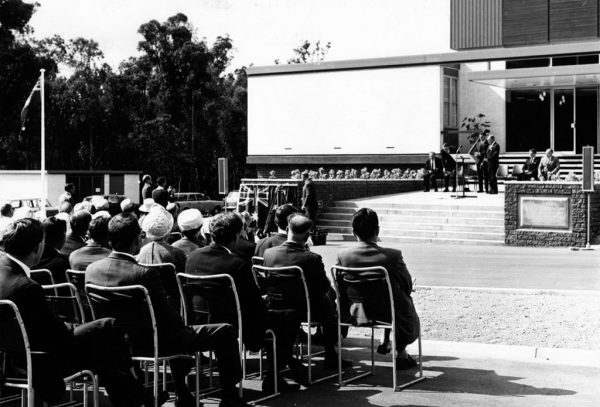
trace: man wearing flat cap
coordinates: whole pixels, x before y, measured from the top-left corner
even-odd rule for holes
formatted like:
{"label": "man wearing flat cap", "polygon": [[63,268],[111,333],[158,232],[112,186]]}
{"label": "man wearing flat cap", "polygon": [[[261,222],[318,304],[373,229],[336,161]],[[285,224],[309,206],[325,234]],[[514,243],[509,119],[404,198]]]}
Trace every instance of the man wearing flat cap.
{"label": "man wearing flat cap", "polygon": [[179,228],[183,236],[183,238],[177,241],[172,244],[173,247],[181,250],[187,257],[196,249],[206,246],[206,242],[200,235],[203,223],[203,217],[200,211],[196,209],[188,209],[181,212],[178,217]]}

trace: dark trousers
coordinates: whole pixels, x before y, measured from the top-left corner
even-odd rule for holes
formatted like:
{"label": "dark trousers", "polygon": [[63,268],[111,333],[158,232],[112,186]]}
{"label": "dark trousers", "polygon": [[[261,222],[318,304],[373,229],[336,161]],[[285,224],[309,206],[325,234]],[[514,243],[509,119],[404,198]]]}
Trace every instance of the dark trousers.
{"label": "dark trousers", "polygon": [[517,180],[522,181],[530,181],[531,179],[538,180],[537,171],[532,172],[528,171],[524,171],[522,174],[518,174],[517,176]]}
{"label": "dark trousers", "polygon": [[424,190],[428,191],[430,189],[430,185],[432,185],[435,191],[437,191],[437,179],[439,179],[443,177],[443,173],[437,171],[435,172],[429,172],[424,175],[423,180],[423,186]]}
{"label": "dark trousers", "polygon": [[113,318],[103,318],[80,326],[74,329],[70,352],[58,355],[41,356],[40,363],[36,363],[34,357],[34,370],[33,385],[38,394],[43,400],[53,403],[60,400],[64,392],[63,378],[82,370],[90,370],[99,376],[106,389],[112,405],[117,406],[140,406],[143,401],[144,389],[142,383],[135,378],[132,373],[132,361],[124,332]]}
{"label": "dark trousers", "polygon": [[446,171],[444,175],[444,189],[448,189],[451,180],[452,184],[453,192],[455,192],[456,188],[456,172],[457,171],[454,170],[450,171]]}
{"label": "dark trousers", "polygon": [[318,204],[308,204],[305,208],[305,214],[311,221],[316,222],[318,208]]}
{"label": "dark trousers", "polygon": [[483,161],[481,161],[476,163],[477,170],[477,174],[479,191],[484,191],[484,183],[485,185],[485,192],[488,192],[489,188],[489,180],[487,163]]}
{"label": "dark trousers", "polygon": [[[159,340],[161,353],[165,352],[169,354],[186,353],[192,354],[197,351],[204,351],[213,350],[218,362],[219,376],[223,394],[226,397],[236,395],[235,385],[242,379],[242,374],[237,339],[237,332],[231,324],[208,324],[206,325],[192,325],[174,333],[167,334]],[[191,364],[185,360],[174,360],[170,362],[176,394],[184,394],[189,392],[184,379],[191,369]]]}
{"label": "dark trousers", "polygon": [[497,181],[497,176],[498,164],[494,163],[495,164],[490,164],[488,161],[488,166],[487,171],[488,169],[489,187],[489,192],[493,194],[497,194],[498,192]]}

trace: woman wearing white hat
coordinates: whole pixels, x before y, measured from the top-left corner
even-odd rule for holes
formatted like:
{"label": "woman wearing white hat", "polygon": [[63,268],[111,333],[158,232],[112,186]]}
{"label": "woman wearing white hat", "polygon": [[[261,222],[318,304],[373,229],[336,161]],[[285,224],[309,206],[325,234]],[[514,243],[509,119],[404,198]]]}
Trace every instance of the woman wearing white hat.
{"label": "woman wearing white hat", "polygon": [[200,235],[203,223],[203,217],[201,213],[198,209],[188,209],[181,212],[178,217],[179,228],[184,237],[171,245],[183,251],[186,256],[198,248],[206,246],[206,243]]}

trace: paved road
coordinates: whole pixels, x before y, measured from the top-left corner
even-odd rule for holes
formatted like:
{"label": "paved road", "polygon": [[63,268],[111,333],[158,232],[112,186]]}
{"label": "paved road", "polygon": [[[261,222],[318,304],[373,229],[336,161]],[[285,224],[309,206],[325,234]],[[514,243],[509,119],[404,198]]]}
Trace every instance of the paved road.
{"label": "paved road", "polygon": [[[582,290],[600,290],[600,247],[596,246],[594,251],[572,251],[567,248],[537,248],[498,246],[482,246],[403,243],[382,244],[386,246],[395,247],[402,250],[406,264],[418,285],[507,288]],[[337,251],[344,247],[352,246],[354,242],[328,242],[327,246],[314,246],[313,250],[322,255],[327,270],[335,264]]]}

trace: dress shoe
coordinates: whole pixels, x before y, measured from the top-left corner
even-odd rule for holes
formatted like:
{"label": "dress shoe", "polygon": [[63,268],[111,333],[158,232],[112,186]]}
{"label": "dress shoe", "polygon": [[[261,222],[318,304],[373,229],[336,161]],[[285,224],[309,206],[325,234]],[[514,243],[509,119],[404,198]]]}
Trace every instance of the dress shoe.
{"label": "dress shoe", "polygon": [[384,342],[386,343],[381,343],[377,348],[377,353],[383,355],[389,354],[391,351],[391,344],[388,342]]}
{"label": "dress shoe", "polygon": [[429,192],[429,189],[424,189],[423,192]]}
{"label": "dress shoe", "polygon": [[[295,383],[289,383],[285,380],[283,378],[279,378],[277,385],[278,389],[277,389],[279,393],[288,393],[297,391],[300,389],[300,385]],[[262,383],[262,391],[264,395],[269,395],[275,393],[274,386],[274,382],[273,377],[266,376]]]}
{"label": "dress shoe", "polygon": [[485,191],[481,190],[478,190],[477,193],[482,193]]}
{"label": "dress shoe", "polygon": [[405,358],[396,358],[396,370],[400,370],[412,368],[418,366],[418,364],[414,358],[413,359],[410,355],[406,355],[409,357]]}
{"label": "dress shoe", "polygon": [[234,395],[226,397],[224,395],[219,405],[219,407],[249,407],[249,406],[242,398],[237,395]]}

